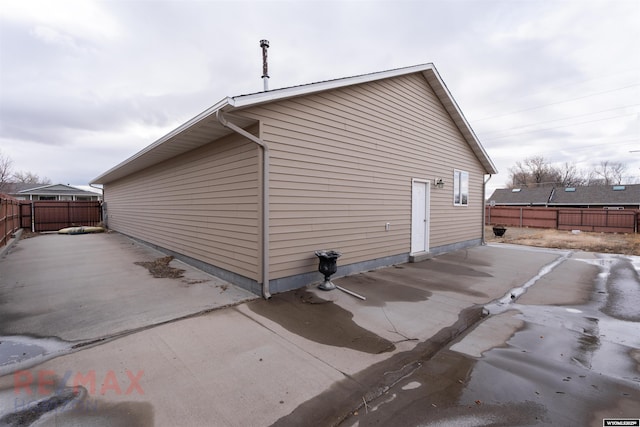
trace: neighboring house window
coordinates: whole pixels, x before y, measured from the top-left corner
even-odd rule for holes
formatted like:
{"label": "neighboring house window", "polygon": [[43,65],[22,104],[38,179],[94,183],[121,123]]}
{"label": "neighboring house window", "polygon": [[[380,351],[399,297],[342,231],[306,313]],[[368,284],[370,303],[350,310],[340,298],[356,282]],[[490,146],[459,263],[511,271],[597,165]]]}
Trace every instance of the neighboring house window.
{"label": "neighboring house window", "polygon": [[454,170],[454,206],[468,206],[469,181],[469,176],[468,172],[459,170]]}
{"label": "neighboring house window", "polygon": [[39,196],[39,200],[56,200],[56,196]]}

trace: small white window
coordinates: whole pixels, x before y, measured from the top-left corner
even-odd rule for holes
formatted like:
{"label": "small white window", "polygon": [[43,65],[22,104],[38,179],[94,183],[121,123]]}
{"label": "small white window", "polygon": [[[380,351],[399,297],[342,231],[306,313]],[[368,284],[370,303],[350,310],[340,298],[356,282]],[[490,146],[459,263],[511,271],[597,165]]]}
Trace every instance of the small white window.
{"label": "small white window", "polygon": [[468,206],[469,180],[469,176],[468,172],[459,170],[454,170],[454,206]]}

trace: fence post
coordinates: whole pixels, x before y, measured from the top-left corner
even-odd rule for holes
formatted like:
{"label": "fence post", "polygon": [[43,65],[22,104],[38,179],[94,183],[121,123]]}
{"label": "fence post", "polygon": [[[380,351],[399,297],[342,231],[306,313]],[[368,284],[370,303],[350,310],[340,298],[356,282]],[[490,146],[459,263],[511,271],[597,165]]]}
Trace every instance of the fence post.
{"label": "fence post", "polygon": [[521,207],[520,210],[519,227],[522,228],[523,224],[523,207]]}
{"label": "fence post", "polygon": [[0,246],[4,246],[5,245],[6,235],[6,216],[4,207],[6,206],[4,198],[0,198],[0,221],[2,224],[2,235],[0,241]]}

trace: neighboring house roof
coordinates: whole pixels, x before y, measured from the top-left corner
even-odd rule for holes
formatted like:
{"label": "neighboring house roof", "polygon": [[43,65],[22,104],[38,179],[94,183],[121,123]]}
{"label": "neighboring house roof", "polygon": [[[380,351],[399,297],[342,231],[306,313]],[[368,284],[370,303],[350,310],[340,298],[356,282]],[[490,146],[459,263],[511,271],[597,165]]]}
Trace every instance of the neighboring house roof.
{"label": "neighboring house roof", "polygon": [[579,204],[616,206],[633,205],[640,205],[640,184],[634,185],[595,186],[574,187],[575,191],[567,191],[563,188],[559,188],[555,190],[551,198],[551,203],[556,206],[567,205],[574,205]]}
{"label": "neighboring house roof", "polygon": [[566,188],[524,188],[512,190],[508,189],[496,189],[489,199],[489,202],[495,201],[495,205],[511,205],[516,206],[520,205],[533,206],[539,205],[556,206],[582,206],[586,205],[593,206],[640,206],[640,183],[631,185],[587,186],[581,186]]}
{"label": "neighboring house roof", "polygon": [[[429,63],[415,66],[314,83],[226,98],[211,107],[185,123],[126,160],[94,179],[90,184],[104,184],[123,177],[183,153],[197,148],[232,132],[220,123],[215,116],[218,111],[230,112],[263,104],[369,82],[416,73],[421,73],[429,83],[487,173],[492,174],[497,173],[497,169],[489,157],[441,78],[434,65]],[[235,116],[234,121],[238,126],[247,127],[258,121]]]}
{"label": "neighboring house roof", "polygon": [[496,204],[502,205],[527,206],[545,206],[548,202],[552,188],[548,187],[541,187],[539,188],[504,189],[496,189],[489,199],[489,203],[495,201]]}
{"label": "neighboring house roof", "polygon": [[69,185],[61,184],[52,184],[48,185],[44,184],[34,184],[12,183],[8,193],[15,196],[24,195],[59,195],[82,196],[100,196],[99,193],[83,190]]}

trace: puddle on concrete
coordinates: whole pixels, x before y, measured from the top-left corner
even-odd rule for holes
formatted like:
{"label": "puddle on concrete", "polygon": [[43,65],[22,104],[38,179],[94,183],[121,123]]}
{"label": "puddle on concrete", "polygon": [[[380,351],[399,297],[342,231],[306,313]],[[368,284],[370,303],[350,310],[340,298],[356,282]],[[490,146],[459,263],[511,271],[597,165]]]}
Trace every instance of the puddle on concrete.
{"label": "puddle on concrete", "polygon": [[544,406],[532,401],[510,404],[498,404],[487,402],[482,395],[470,403],[460,403],[468,380],[476,366],[476,361],[453,351],[443,350],[413,373],[410,377],[402,380],[394,388],[394,392],[398,394],[395,399],[387,399],[382,403],[361,409],[340,425],[347,426],[400,425],[405,426],[474,426],[497,425],[510,426],[534,424],[544,418]]}
{"label": "puddle on concrete", "polygon": [[378,354],[395,350],[395,346],[391,341],[387,340],[356,324],[353,320],[353,314],[333,303],[318,297],[314,294],[303,289],[275,295],[269,300],[258,300],[248,303],[248,307],[254,312],[279,324],[289,331],[312,341],[327,345],[346,348],[372,354]]}
{"label": "puddle on concrete", "polygon": [[[110,426],[154,426],[153,406],[147,402],[127,402],[111,403],[96,397],[84,387],[79,385],[65,384],[65,380],[57,376],[51,376],[41,383],[36,380],[27,385],[13,386],[0,391],[0,426],[17,427],[29,426],[35,423],[39,425]],[[36,373],[31,373],[34,378],[38,378]]]}
{"label": "puddle on concrete", "polygon": [[[483,267],[493,267],[494,262],[485,251],[477,250],[481,248],[476,247],[470,250],[468,249],[451,252],[443,254],[437,257],[437,260],[449,263],[465,265],[467,266],[472,265]],[[501,255],[495,255],[499,257]]]}
{"label": "puddle on concrete", "polygon": [[73,344],[56,338],[38,338],[26,336],[0,336],[0,376],[41,363],[60,354],[71,350]]}
{"label": "puddle on concrete", "polygon": [[462,264],[443,262],[439,260],[431,260],[429,261],[405,264],[405,268],[424,270],[427,270],[435,272],[452,273],[456,275],[460,275],[470,277],[492,277],[489,273],[472,268]]}
{"label": "puddle on concrete", "polygon": [[498,314],[510,309],[510,305],[516,302],[517,298],[524,294],[528,289],[536,283],[543,277],[551,272],[551,271],[571,257],[572,252],[565,252],[564,254],[541,268],[537,274],[521,286],[513,288],[509,291],[501,298],[498,300],[486,305],[487,310],[492,314]]}
{"label": "puddle on concrete", "polygon": [[389,302],[414,302],[425,301],[432,296],[432,292],[381,278],[381,272],[377,272],[375,276],[364,273],[346,277],[335,281],[335,283],[347,289],[365,296],[366,300],[361,302],[362,305],[369,306],[383,307]]}
{"label": "puddle on concrete", "polygon": [[637,271],[629,260],[620,259],[615,264],[611,265],[609,272],[606,288],[609,295],[607,303],[603,309],[603,312],[614,318],[631,321],[640,321],[640,279]]}
{"label": "puddle on concrete", "polygon": [[[637,321],[624,320],[637,315],[639,303],[625,304],[614,296],[632,294],[640,284],[637,266],[633,272],[628,262],[597,261],[596,265],[603,269],[589,303],[577,306],[522,305],[517,303],[517,297],[561,262],[561,258],[544,267],[538,275],[522,287],[513,290],[490,306],[493,314],[515,309],[523,325],[502,345],[484,352],[482,357],[474,358],[448,350],[439,353],[387,393],[394,397],[359,408],[356,414],[341,424],[350,426],[389,425],[414,425],[433,426],[456,425],[599,425],[604,417],[628,416],[637,417],[637,403],[640,399],[640,338]],[[611,315],[604,314],[613,307],[619,310]]]}
{"label": "puddle on concrete", "polygon": [[[362,407],[340,425],[349,426],[398,425],[442,426],[453,425],[597,425],[603,417],[638,416],[634,411],[640,398],[640,374],[638,370],[640,338],[637,334],[638,324],[605,317],[594,307],[525,306],[516,304],[511,307],[519,311],[524,325],[502,346],[484,352],[482,357],[475,358],[447,349],[438,353],[380,398],[381,402],[371,402],[368,407]],[[392,395],[394,399],[385,398]]]}
{"label": "puddle on concrete", "polygon": [[[547,411],[545,417],[552,425],[588,425],[599,420],[595,413],[599,411],[609,411],[622,401],[640,401],[639,378],[634,366],[629,363],[628,347],[607,342],[606,354],[607,366],[595,361],[602,356],[605,343],[592,333],[599,333],[593,329],[580,332],[566,328],[561,325],[553,326],[527,322],[525,327],[510,339],[506,348],[497,348],[485,353],[475,366],[460,400],[460,404],[470,404],[479,399],[485,402],[498,402],[509,405],[527,401],[542,402]],[[587,324],[594,322],[586,320]]]}
{"label": "puddle on concrete", "polygon": [[66,388],[58,390],[50,396],[39,398],[32,398],[31,396],[27,399],[14,398],[13,407],[7,413],[3,413],[0,417],[0,425],[5,426],[28,426],[34,423],[44,415],[51,412],[56,413],[69,404],[81,394],[81,389]]}
{"label": "puddle on concrete", "polygon": [[[443,398],[459,392],[461,386],[455,385],[457,392],[453,389],[447,389],[446,379],[463,378],[469,371],[475,360],[466,359],[465,363],[452,362],[450,366],[456,373],[447,372],[441,367],[435,368],[437,372],[444,372],[438,378],[425,381],[414,379],[413,373],[428,365],[428,361],[440,350],[473,324],[481,319],[482,307],[471,307],[461,311],[457,320],[453,325],[442,329],[427,341],[421,342],[410,350],[396,353],[390,357],[338,382],[334,383],[329,389],[300,405],[291,413],[275,422],[272,426],[298,426],[308,424],[311,419],[315,425],[338,425],[340,421],[364,399],[372,405],[384,406],[374,399],[380,398],[386,402],[398,402],[398,399],[388,399],[389,396],[385,394],[393,384],[400,384],[407,387],[409,393],[421,393],[435,384],[437,390],[432,394],[436,398]],[[418,424],[404,424],[396,422],[395,418],[390,418],[386,422],[373,425],[420,425]],[[417,388],[414,380],[422,384]],[[440,387],[436,386],[438,381],[442,381]],[[393,415],[401,416],[403,411]]]}

